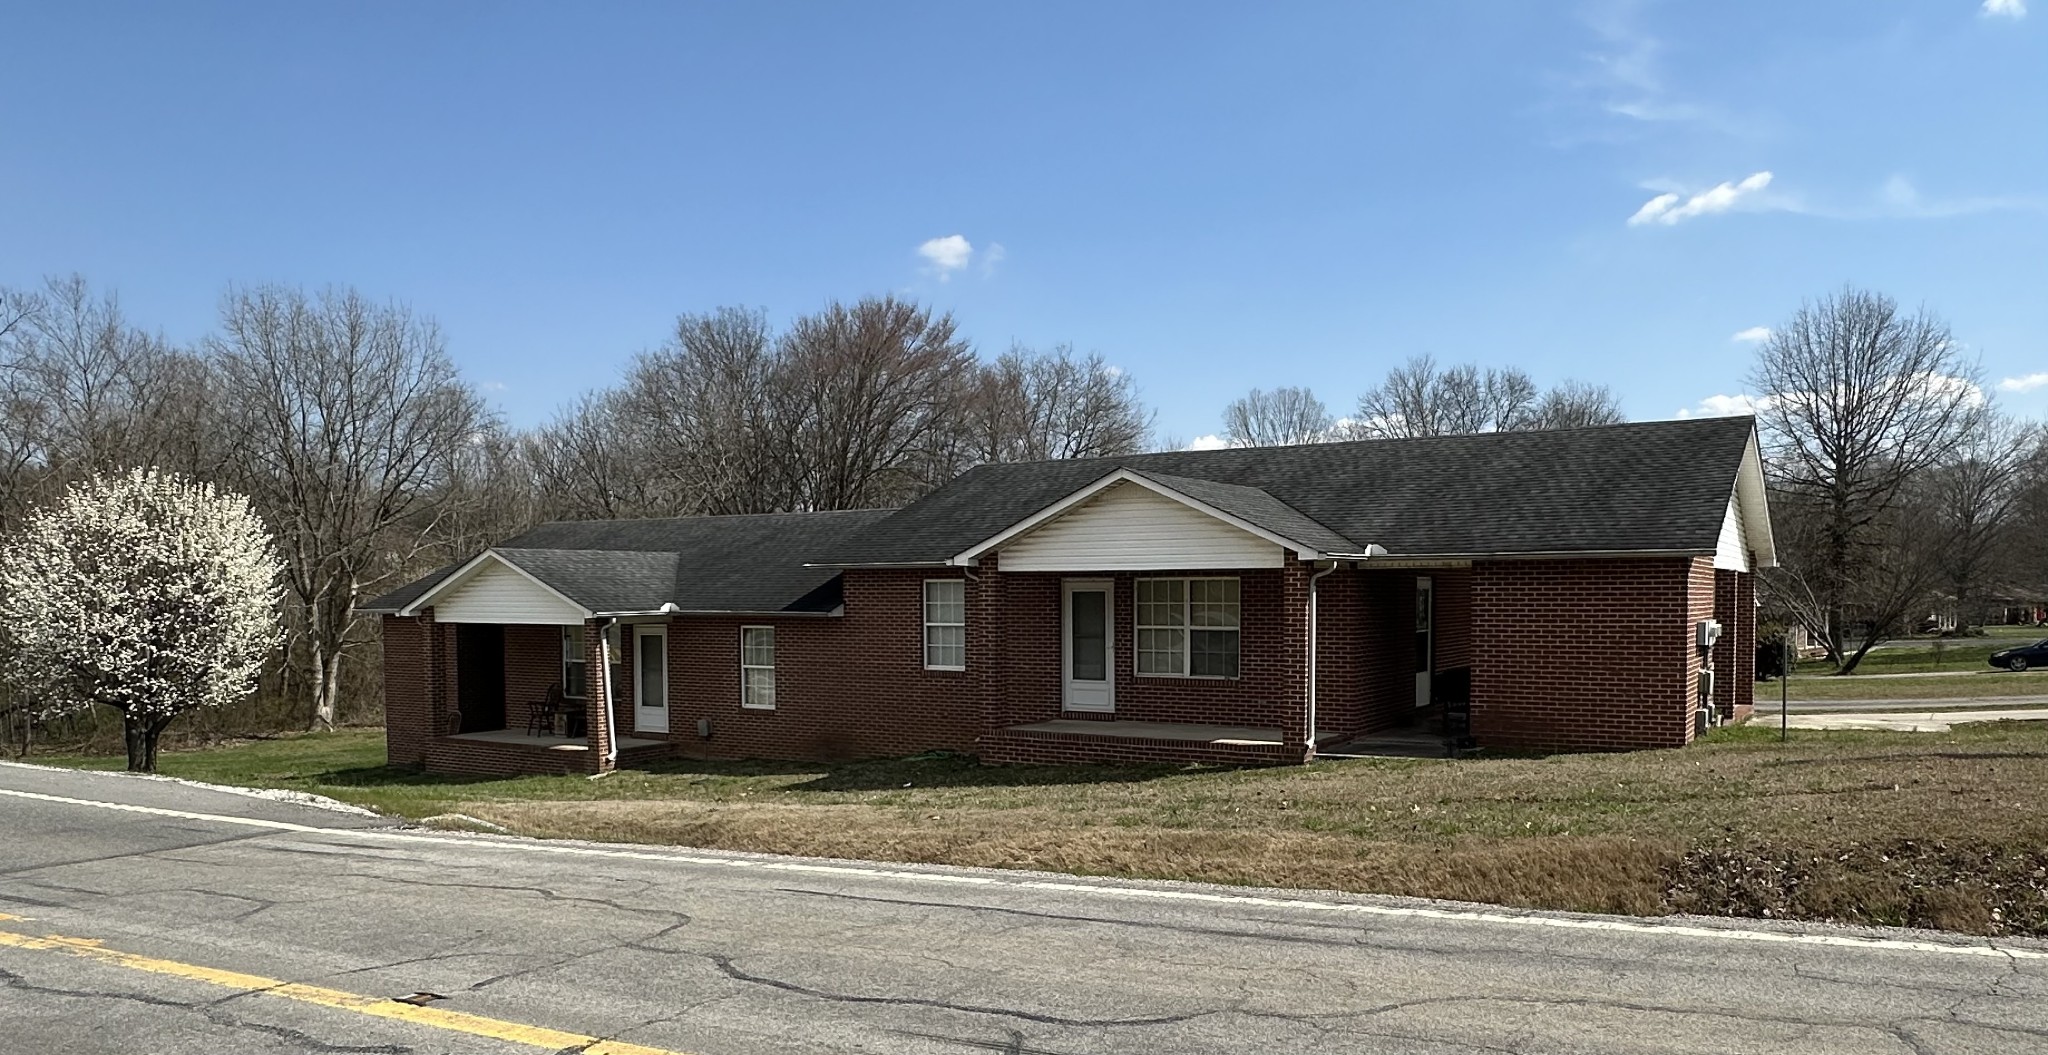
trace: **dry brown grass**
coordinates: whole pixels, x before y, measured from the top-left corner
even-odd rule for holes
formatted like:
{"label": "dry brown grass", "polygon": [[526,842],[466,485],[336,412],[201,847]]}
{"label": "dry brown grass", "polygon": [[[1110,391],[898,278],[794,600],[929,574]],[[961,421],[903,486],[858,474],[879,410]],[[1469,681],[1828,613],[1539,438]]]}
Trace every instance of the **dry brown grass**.
{"label": "dry brown grass", "polygon": [[1648,914],[1689,911],[1938,926],[1977,932],[2048,933],[2048,796],[2048,729],[2006,722],[1943,734],[1809,734],[1782,746],[1760,731],[1736,731],[1686,751],[1540,758],[1328,763],[1304,769],[1179,772],[1075,784],[1066,770],[961,769],[950,787],[943,767],[916,775],[916,763],[892,763],[886,772],[918,786],[864,789],[857,769],[702,783],[702,794],[643,799],[470,802],[459,809],[533,834],[811,855],[1401,894],[1573,910]]}
{"label": "dry brown grass", "polygon": [[[948,756],[837,765],[686,763],[610,776],[443,780],[383,768],[381,737],[357,731],[165,755],[162,768],[175,776],[323,793],[410,817],[461,812],[538,835],[904,862],[925,862],[1437,897],[1531,907],[1650,914],[1682,911],[1934,926],[1978,933],[2048,933],[2048,724],[2007,722],[1959,727],[1950,733],[1801,732],[1785,745],[1767,728],[1722,730],[1686,751],[1437,761],[1365,760],[1263,770],[983,766]],[[86,766],[119,760],[51,759]]]}

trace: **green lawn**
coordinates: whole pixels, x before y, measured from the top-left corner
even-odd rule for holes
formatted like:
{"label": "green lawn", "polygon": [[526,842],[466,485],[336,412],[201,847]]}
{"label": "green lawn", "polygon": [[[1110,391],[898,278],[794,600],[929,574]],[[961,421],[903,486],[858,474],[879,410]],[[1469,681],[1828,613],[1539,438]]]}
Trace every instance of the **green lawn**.
{"label": "green lawn", "polygon": [[[1681,911],[1936,926],[1981,933],[2048,932],[2048,726],[1989,722],[1944,734],[1798,733],[1781,745],[1773,728],[1721,729],[1686,751],[1437,760],[1362,760],[1257,770],[1168,767],[987,767],[945,755],[841,765],[683,762],[602,778],[433,779],[383,768],[381,734],[359,730],[164,754],[164,772],[200,780],[311,791],[413,818],[463,812],[529,835],[677,844],[738,850],[1432,896],[1557,909],[1653,914]],[[118,758],[44,760],[113,769]]]}
{"label": "green lawn", "polygon": [[[1789,683],[1789,697],[1794,700],[1830,700],[1961,699],[1980,697],[2048,696],[2048,672],[2034,671],[2018,674],[1991,671],[1987,666],[1985,673],[1961,673],[1936,677],[1882,678],[1796,674]],[[1778,682],[1762,682],[1755,685],[1755,699],[1775,705],[1780,697]]]}

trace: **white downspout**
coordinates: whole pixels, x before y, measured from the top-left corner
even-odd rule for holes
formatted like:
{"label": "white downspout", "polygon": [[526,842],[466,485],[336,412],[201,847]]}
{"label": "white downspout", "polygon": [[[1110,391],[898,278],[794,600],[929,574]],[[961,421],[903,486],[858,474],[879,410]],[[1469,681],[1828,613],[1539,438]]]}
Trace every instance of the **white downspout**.
{"label": "white downspout", "polygon": [[600,650],[604,696],[606,737],[607,741],[605,755],[607,772],[615,768],[618,755],[618,738],[616,729],[617,711],[613,697],[614,693],[609,646],[610,630],[619,624],[617,618],[612,616],[600,630]]}
{"label": "white downspout", "polygon": [[1331,567],[1314,572],[1309,579],[1307,607],[1308,634],[1306,722],[1306,745],[1311,758],[1314,754],[1318,729],[1317,712],[1318,581],[1338,569],[1334,561]]}

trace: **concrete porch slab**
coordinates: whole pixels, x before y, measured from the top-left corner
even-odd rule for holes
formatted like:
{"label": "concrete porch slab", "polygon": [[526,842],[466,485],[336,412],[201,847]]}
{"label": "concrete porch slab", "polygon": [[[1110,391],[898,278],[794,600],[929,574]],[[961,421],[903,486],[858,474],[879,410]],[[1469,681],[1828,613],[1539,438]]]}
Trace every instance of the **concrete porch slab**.
{"label": "concrete porch slab", "polygon": [[1248,727],[1111,720],[1107,721],[1060,719],[1007,727],[1004,732],[1094,736],[1117,738],[1162,740],[1224,745],[1275,746],[1284,744],[1284,735],[1279,728]]}
{"label": "concrete porch slab", "polygon": [[[451,735],[445,739],[513,745],[555,751],[584,752],[592,748],[586,739],[555,736],[534,735],[514,730],[495,730]],[[639,747],[660,746],[664,741],[622,736],[618,740],[618,748],[623,751]]]}

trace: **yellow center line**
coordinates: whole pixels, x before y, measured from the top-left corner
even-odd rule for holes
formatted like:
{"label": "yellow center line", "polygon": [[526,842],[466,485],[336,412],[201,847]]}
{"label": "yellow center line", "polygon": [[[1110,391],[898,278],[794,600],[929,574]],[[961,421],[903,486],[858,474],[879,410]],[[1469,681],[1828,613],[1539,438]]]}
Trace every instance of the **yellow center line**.
{"label": "yellow center line", "polygon": [[144,956],[104,947],[99,940],[53,935],[38,937],[0,930],[0,946],[29,950],[59,952],[100,963],[190,980],[241,991],[245,995],[271,996],[386,1019],[550,1050],[574,1049],[590,1055],[679,1055],[683,1053],[448,1010],[215,968]]}

